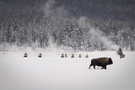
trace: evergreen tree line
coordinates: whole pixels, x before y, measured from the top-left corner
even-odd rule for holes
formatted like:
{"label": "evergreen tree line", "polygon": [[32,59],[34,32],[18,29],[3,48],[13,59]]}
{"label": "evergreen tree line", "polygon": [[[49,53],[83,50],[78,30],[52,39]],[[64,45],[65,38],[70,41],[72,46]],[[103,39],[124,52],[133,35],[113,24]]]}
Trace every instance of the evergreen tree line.
{"label": "evergreen tree line", "polygon": [[[111,19],[107,21],[99,20],[93,20],[93,21],[89,19],[83,21],[78,21],[81,19],[60,19],[58,20],[47,17],[45,17],[40,19],[22,20],[16,20],[11,18],[7,18],[7,20],[1,21],[0,22],[0,44],[4,44],[7,43],[12,44],[16,43],[18,45],[16,46],[21,46],[26,45],[35,48],[37,48],[33,46],[36,42],[37,43],[37,47],[45,48],[47,48],[50,44],[49,40],[51,39],[52,43],[56,44],[58,48],[62,46],[65,47],[69,47],[75,50],[93,51],[94,50],[109,50],[113,49],[108,46],[112,44],[113,44],[126,49],[131,50],[135,50],[135,27],[133,24],[124,22],[125,23],[112,20]],[[109,42],[111,41],[111,44],[107,45],[105,44]],[[83,26],[81,26],[82,24],[86,24]],[[81,25],[79,24],[81,22],[81,24]]]}
{"label": "evergreen tree line", "polygon": [[120,47],[129,50],[135,50],[135,21],[134,14],[135,16],[134,9],[134,0],[90,0],[82,1],[78,2],[78,0],[74,0],[71,4],[71,0],[35,0],[35,2],[27,0],[11,0],[13,1],[8,0],[7,0],[0,1],[0,45],[9,44],[15,44],[19,47],[24,46],[29,46],[33,48],[33,49],[37,47],[46,48],[50,46],[51,44],[55,44],[57,47],[70,48],[77,50],[91,51],[96,50],[112,50],[117,49]]}

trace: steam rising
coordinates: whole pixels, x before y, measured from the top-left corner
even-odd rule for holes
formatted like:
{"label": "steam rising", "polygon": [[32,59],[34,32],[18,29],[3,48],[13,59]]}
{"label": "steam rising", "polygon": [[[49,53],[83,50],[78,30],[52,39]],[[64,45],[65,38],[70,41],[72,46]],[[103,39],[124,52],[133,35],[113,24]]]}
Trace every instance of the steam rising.
{"label": "steam rising", "polygon": [[44,6],[43,6],[42,10],[44,11],[46,17],[47,16],[48,17],[53,14],[52,8],[53,10],[54,8],[54,6],[56,2],[53,0],[48,0]]}
{"label": "steam rising", "polygon": [[[42,9],[44,10],[45,16],[46,17],[50,17],[50,18],[53,22],[54,24],[54,28],[58,27],[56,26],[55,25],[56,25],[64,19],[65,22],[64,23],[68,21],[68,20],[72,22],[75,20],[76,23],[77,21],[77,23],[79,27],[79,28],[84,29],[88,29],[88,35],[87,39],[93,43],[93,44],[97,44],[94,42],[97,42],[102,43],[103,47],[111,50],[115,50],[118,49],[118,46],[114,44],[113,43],[113,42],[109,40],[106,36],[102,35],[105,34],[98,29],[90,26],[90,23],[88,18],[83,16],[80,16],[78,20],[74,18],[70,18],[68,17],[70,14],[70,12],[66,10],[62,7],[55,7],[56,2],[54,0],[50,1],[50,0],[47,2],[46,3]],[[51,44],[49,41],[49,43],[51,46],[51,48],[53,44],[54,45],[56,46],[56,43],[51,42]],[[54,47],[52,48],[56,48],[58,47]],[[51,39],[53,38],[48,38]],[[49,40],[52,41],[54,40]]]}
{"label": "steam rising", "polygon": [[[67,23],[67,22],[71,22],[71,23],[76,25],[77,27],[78,25],[77,30],[80,29],[84,29],[89,32],[85,34],[87,35],[84,35],[85,38],[83,38],[84,42],[86,40],[90,42],[91,46],[92,45],[100,44],[101,47],[106,49],[107,50],[114,50],[118,49],[118,45],[114,44],[111,40],[109,40],[107,36],[105,36],[103,32],[97,28],[92,27],[90,23],[89,18],[85,17],[86,16],[81,16],[77,19],[76,17],[71,16],[70,12],[64,9],[64,7],[56,7],[57,2],[54,0],[48,0],[45,4],[41,9],[43,10],[44,14],[44,21],[46,21],[48,25],[46,27],[42,28],[41,28],[43,32],[44,30],[47,36],[48,34],[49,39],[48,42],[48,46],[45,50],[39,47],[38,42],[33,43],[31,47],[26,49],[29,51],[33,50],[50,51],[59,51],[66,48],[71,50],[71,47],[63,46],[58,46],[58,42],[51,36],[53,36],[52,32],[55,32],[56,37],[57,37],[62,34],[57,33],[60,32],[60,29],[64,29]],[[18,49],[14,47],[18,47],[14,44],[13,45],[7,44],[6,45],[8,47],[10,46],[11,47],[6,49],[12,51],[12,48],[14,51],[18,50]],[[3,50],[3,46],[4,48],[5,44],[1,45],[0,47],[0,50]],[[19,49],[25,49],[21,47],[20,47]],[[91,48],[90,46],[89,48]],[[26,46],[27,48],[27,45]]]}
{"label": "steam rising", "polygon": [[119,46],[115,44],[111,41],[105,36],[104,37],[104,33],[102,32],[100,32],[102,31],[96,28],[91,27],[89,22],[86,20],[89,20],[85,17],[80,17],[78,21],[78,23],[81,28],[85,28],[89,30],[88,35],[89,35],[88,39],[89,37],[89,40],[95,44],[97,44],[94,42],[98,42],[104,45],[103,46],[105,49],[107,47],[109,49],[116,50],[120,47]]}

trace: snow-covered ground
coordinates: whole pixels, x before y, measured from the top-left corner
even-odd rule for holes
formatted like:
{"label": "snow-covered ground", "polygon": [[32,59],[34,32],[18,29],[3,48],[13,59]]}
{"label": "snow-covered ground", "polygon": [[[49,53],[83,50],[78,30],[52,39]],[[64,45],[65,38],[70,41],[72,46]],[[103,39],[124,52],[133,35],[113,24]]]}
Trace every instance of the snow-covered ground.
{"label": "snow-covered ground", "polygon": [[[126,55],[124,59],[120,59],[118,55],[117,56],[115,51],[109,51],[101,52],[95,51],[97,52],[82,52],[72,53],[75,54],[75,58],[71,58],[71,53],[67,53],[68,57],[66,58],[61,58],[61,53],[48,53],[42,52],[43,57],[42,58],[38,58],[38,56],[39,52],[28,52],[28,56],[27,58],[23,58],[24,52],[0,52],[0,90],[135,90],[135,61],[134,56],[135,58],[135,52],[124,51],[125,56]],[[95,71],[92,66],[91,69],[88,69],[90,62],[92,58],[97,58],[99,57],[111,57],[113,61],[113,65],[109,65],[107,66],[107,70],[101,69],[100,68],[102,67],[96,67]],[[82,58],[78,58],[78,54],[82,54]],[[89,57],[90,58],[85,58],[86,53],[87,55],[88,53]]]}

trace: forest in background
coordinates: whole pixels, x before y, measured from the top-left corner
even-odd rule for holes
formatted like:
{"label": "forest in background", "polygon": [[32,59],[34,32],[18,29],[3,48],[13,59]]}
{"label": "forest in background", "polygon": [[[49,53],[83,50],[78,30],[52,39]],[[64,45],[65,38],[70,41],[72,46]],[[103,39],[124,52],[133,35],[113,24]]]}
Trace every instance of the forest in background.
{"label": "forest in background", "polygon": [[100,50],[98,51],[111,50],[115,50],[120,47],[126,50],[130,50],[135,51],[135,14],[134,10],[135,6],[135,0],[85,0],[87,1],[77,0],[72,1],[66,0],[30,0],[31,1],[23,0],[13,0],[12,2],[9,0],[1,0],[0,3],[0,50],[6,50],[6,44],[13,45],[20,47],[24,46],[25,47],[30,47],[34,49],[38,47],[46,49],[51,45],[55,45],[56,47],[60,47],[63,49],[70,48],[74,50],[89,51]]}

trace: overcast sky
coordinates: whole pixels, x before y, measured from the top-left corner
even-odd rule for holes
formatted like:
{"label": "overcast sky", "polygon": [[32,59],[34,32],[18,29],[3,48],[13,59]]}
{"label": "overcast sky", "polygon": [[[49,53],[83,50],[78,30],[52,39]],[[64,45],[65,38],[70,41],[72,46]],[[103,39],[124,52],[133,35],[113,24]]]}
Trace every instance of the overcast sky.
{"label": "overcast sky", "polygon": [[[135,19],[135,10],[134,12],[135,6],[135,0],[51,0],[49,1],[54,1],[55,3],[52,8],[55,8],[62,7],[66,10],[70,12],[70,15],[75,17],[82,16],[86,16],[92,18],[94,17],[95,18],[99,17],[105,19],[113,18],[123,20],[131,20]],[[42,7],[50,0],[0,0],[0,17],[10,16],[15,17],[19,15],[21,17],[26,18],[31,15],[31,16],[36,17],[42,17],[44,13]]]}

